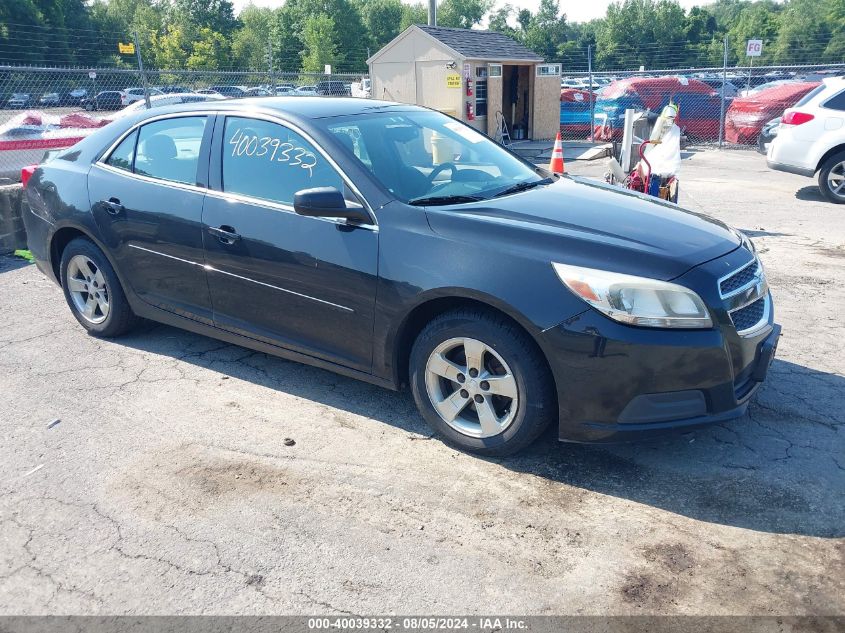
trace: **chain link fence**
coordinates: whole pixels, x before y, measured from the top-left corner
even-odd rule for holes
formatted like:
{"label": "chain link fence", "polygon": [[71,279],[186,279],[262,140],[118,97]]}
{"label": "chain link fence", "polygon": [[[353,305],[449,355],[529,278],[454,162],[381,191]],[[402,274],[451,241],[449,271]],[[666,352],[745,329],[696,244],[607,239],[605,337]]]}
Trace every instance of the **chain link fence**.
{"label": "chain link fence", "polygon": [[824,65],[690,68],[668,70],[564,73],[561,83],[561,132],[564,139],[575,140],[615,141],[621,139],[626,108],[657,114],[670,102],[679,106],[678,123],[690,144],[736,148],[756,148],[762,150],[776,132],[777,123],[785,110],[794,106],[826,78],[845,75],[845,63]]}
{"label": "chain link fence", "polygon": [[[268,70],[262,71],[143,70],[126,67],[96,68],[50,68],[0,64],[0,183],[18,181],[21,167],[41,161],[47,151],[71,145],[114,118],[145,107],[147,93],[152,107],[175,103],[251,96],[301,96],[312,95],[370,97],[370,79],[363,73],[327,74]],[[656,115],[671,101],[679,106],[679,123],[690,145],[764,149],[775,133],[780,116],[828,77],[845,75],[845,64],[672,68],[660,70],[569,71],[564,67],[561,81],[560,128],[564,140],[604,142],[621,140],[625,109],[632,109]]]}
{"label": "chain link fence", "polygon": [[370,83],[367,74],[334,74],[270,71],[141,70],[136,68],[53,68],[0,65],[0,184],[19,181],[21,167],[41,161],[47,152],[69,146],[117,117],[145,108],[147,95],[151,107],[187,102],[248,97],[291,96],[346,96],[369,97]]}

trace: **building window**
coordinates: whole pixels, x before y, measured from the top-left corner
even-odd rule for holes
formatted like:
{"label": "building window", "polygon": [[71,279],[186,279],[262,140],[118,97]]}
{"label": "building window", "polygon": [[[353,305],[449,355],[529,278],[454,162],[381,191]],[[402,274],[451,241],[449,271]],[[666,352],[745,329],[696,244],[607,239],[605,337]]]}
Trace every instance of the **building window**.
{"label": "building window", "polygon": [[503,68],[502,64],[488,64],[488,77],[501,77],[503,73]]}
{"label": "building window", "polygon": [[540,64],[536,66],[536,76],[559,76],[561,73],[561,64]]}
{"label": "building window", "polygon": [[488,68],[485,66],[478,66],[476,69],[476,81],[475,92],[476,100],[475,111],[477,117],[486,116],[487,114],[487,84]]}

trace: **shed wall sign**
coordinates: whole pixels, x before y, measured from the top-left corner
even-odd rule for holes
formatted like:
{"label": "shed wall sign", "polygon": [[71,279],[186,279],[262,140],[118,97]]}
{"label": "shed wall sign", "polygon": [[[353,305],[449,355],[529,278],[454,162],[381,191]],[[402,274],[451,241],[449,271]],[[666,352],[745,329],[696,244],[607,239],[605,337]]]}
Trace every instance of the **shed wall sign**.
{"label": "shed wall sign", "polygon": [[460,89],[462,84],[462,79],[460,74],[456,73],[451,73],[446,76],[446,84],[447,88],[455,88]]}

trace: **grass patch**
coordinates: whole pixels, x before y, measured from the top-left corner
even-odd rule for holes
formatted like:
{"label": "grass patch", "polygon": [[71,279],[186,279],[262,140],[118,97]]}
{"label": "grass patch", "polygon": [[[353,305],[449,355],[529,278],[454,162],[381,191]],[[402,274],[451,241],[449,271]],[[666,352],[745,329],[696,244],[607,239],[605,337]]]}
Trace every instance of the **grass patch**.
{"label": "grass patch", "polygon": [[15,256],[26,260],[31,263],[34,262],[34,258],[29,250],[15,250],[13,254]]}

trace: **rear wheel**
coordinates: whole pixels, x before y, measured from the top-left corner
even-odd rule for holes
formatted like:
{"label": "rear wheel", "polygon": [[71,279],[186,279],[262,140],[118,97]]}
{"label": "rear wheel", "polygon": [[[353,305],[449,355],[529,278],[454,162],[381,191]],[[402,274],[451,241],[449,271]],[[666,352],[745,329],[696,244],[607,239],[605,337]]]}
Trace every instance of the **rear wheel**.
{"label": "rear wheel", "polygon": [[556,411],[553,385],[548,368],[535,344],[519,326],[506,318],[480,310],[459,310],[443,314],[427,325],[416,340],[410,358],[410,382],[416,404],[429,425],[448,443],[460,449],[490,456],[502,456],[514,453],[531,444],[555,417]]}
{"label": "rear wheel", "polygon": [[838,204],[845,204],[845,152],[840,152],[827,159],[822,166],[818,176],[818,183],[820,191],[824,198],[831,202]]}
{"label": "rear wheel", "polygon": [[135,323],[137,319],[129,305],[116,274],[105,255],[95,244],[84,238],[76,238],[69,243],[63,251],[60,265],[61,281],[67,303],[76,319],[90,334],[100,337],[115,337],[127,332]]}

